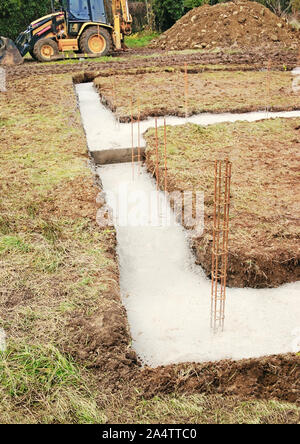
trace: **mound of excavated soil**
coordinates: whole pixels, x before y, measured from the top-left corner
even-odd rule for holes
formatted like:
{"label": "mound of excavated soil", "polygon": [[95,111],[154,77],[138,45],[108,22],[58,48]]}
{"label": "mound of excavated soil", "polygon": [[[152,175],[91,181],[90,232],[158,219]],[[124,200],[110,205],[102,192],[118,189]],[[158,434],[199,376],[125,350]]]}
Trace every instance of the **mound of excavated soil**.
{"label": "mound of excavated soil", "polygon": [[205,5],[192,10],[183,17],[171,28],[163,34],[150,45],[154,48],[170,50],[197,49],[204,49],[231,47],[241,48],[268,47],[274,46],[289,48],[297,48],[299,45],[299,37],[300,33],[293,28],[285,21],[279,18],[268,9],[262,5],[251,1],[238,1],[218,4],[214,6]]}

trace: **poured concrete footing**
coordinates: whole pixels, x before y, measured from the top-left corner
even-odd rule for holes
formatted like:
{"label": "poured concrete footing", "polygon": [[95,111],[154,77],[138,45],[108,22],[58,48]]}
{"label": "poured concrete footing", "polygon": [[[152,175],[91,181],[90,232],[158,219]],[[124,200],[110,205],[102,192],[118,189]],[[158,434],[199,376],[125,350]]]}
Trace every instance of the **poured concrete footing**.
{"label": "poured concrete footing", "polygon": [[[132,145],[135,147],[134,152],[135,160],[138,160],[138,152],[137,145],[141,147],[142,158],[145,154],[146,142],[143,135],[149,128],[155,128],[155,119],[150,118],[139,123],[134,122],[133,126],[129,123],[119,123],[114,113],[108,109],[101,103],[99,95],[92,83],[76,84],[76,89],[78,96],[82,118],[87,138],[88,148],[96,163],[100,165],[130,162],[132,161]],[[280,112],[261,112],[239,113],[233,114],[229,113],[219,114],[215,114],[205,113],[184,118],[172,116],[166,116],[166,122],[168,126],[181,125],[187,123],[197,124],[202,126],[225,122],[246,121],[251,122],[258,121],[263,119],[281,117],[300,117],[300,111]],[[160,128],[164,123],[164,119],[160,118],[157,123]]]}
{"label": "poured concrete footing", "polygon": [[[132,167],[132,132],[131,124],[119,124],[112,113],[104,107],[92,85],[77,85],[80,107],[89,149],[96,162],[101,165],[97,170],[102,183],[107,205],[103,214],[110,208],[117,234],[120,271],[120,284],[123,302],[126,308],[133,341],[133,346],[142,361],[151,367],[181,362],[201,362],[228,359],[240,359],[299,351],[300,282],[272,289],[229,288],[227,294],[225,332],[215,335],[210,331],[211,283],[200,267],[194,265],[194,258],[190,250],[186,232],[177,222],[164,193],[157,191],[156,183],[147,173],[146,168],[140,165],[138,169]],[[300,117],[300,111],[292,113],[252,113],[237,115],[202,115],[184,119],[167,117],[167,125],[174,125],[189,122],[204,125],[225,121],[247,120],[252,121],[273,117]],[[151,119],[140,123],[141,134],[154,125],[155,121]],[[134,140],[133,145],[137,147],[137,126],[133,132]],[[141,136],[141,144],[144,153],[145,142]],[[104,217],[101,222],[112,223]],[[120,165],[106,165],[117,161]],[[97,218],[100,224],[100,213]]]}
{"label": "poured concrete footing", "polygon": [[132,148],[123,148],[119,149],[112,149],[92,151],[91,154],[94,160],[97,165],[102,165],[131,162],[133,157],[136,162],[140,156],[140,160],[144,160],[145,156],[145,148],[141,148],[140,151],[137,147],[132,150]]}

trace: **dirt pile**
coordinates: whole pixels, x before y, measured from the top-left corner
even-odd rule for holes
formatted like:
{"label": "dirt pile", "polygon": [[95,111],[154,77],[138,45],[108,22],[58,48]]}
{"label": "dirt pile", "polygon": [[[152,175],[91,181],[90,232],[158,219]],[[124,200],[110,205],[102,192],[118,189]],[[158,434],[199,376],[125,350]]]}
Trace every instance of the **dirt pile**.
{"label": "dirt pile", "polygon": [[237,1],[233,2],[223,3],[212,6],[206,5],[193,9],[183,17],[171,28],[163,34],[151,44],[152,48],[171,50],[224,48],[224,47],[237,48],[271,47],[298,48],[300,39],[299,40],[300,33],[290,26],[286,21],[279,18],[268,9],[262,5],[251,1]]}

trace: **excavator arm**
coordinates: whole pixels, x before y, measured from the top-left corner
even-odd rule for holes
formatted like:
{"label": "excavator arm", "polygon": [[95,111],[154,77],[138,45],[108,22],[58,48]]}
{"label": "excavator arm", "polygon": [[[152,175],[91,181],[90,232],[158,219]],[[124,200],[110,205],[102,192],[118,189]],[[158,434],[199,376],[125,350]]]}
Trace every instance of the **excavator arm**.
{"label": "excavator arm", "polygon": [[112,9],[114,20],[114,31],[113,36],[116,49],[122,49],[123,35],[130,35],[132,31],[132,18],[130,14],[129,9],[128,0],[112,0]]}

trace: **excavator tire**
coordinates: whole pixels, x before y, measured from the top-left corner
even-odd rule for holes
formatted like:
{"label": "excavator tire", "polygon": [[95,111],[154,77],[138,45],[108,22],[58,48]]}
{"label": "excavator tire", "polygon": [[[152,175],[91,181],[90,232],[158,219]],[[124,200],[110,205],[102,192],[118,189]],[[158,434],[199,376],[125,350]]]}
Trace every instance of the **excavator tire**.
{"label": "excavator tire", "polygon": [[79,46],[82,53],[89,54],[99,54],[99,56],[104,56],[108,54],[112,49],[112,39],[110,34],[105,28],[95,26],[91,26],[84,31],[80,38]]}
{"label": "excavator tire", "polygon": [[33,58],[41,62],[49,62],[53,56],[58,56],[59,54],[59,49],[57,43],[53,40],[49,38],[45,38],[40,40],[34,45],[33,52]]}

